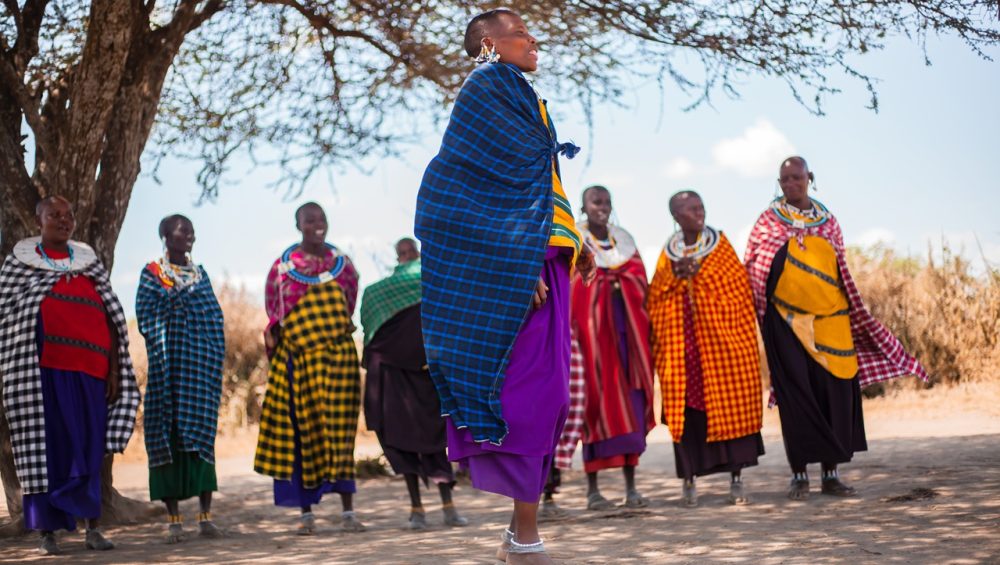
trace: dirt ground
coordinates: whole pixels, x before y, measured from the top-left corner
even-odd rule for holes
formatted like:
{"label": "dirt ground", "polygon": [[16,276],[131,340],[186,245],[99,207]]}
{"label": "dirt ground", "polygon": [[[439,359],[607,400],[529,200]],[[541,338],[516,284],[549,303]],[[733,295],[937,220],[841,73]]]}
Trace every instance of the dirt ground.
{"label": "dirt ground", "polygon": [[[870,449],[842,468],[842,477],[860,491],[855,499],[836,499],[815,494],[807,503],[792,503],[783,496],[789,478],[775,412],[767,411],[764,430],[767,452],[760,465],[743,474],[753,504],[742,508],[726,505],[726,478],[717,476],[700,480],[701,506],[691,510],[679,508],[680,480],[675,478],[672,448],[664,426],[655,429],[638,471],[638,486],[652,504],[642,511],[587,512],[584,504],[585,476],[579,469],[566,474],[559,501],[569,512],[568,518],[543,524],[542,532],[551,556],[560,564],[635,563],[854,563],[1000,563],[1000,384],[981,384],[900,394],[864,402]],[[370,529],[358,535],[338,531],[339,501],[329,498],[316,508],[320,530],[314,538],[295,536],[296,512],[272,506],[270,480],[251,472],[254,432],[220,438],[218,474],[220,487],[213,513],[228,535],[222,540],[191,539],[179,545],[165,545],[163,516],[150,523],[109,528],[107,533],[119,547],[102,555],[84,550],[80,532],[61,535],[64,557],[44,558],[35,554],[36,536],[0,540],[0,562],[137,563],[321,563],[470,564],[489,563],[511,509],[505,498],[476,491],[464,483],[456,490],[456,503],[472,524],[468,528],[444,529],[435,491],[424,494],[431,529],[418,533],[404,530],[409,505],[402,480],[391,478],[361,480],[356,502],[359,517]],[[116,484],[128,497],[145,498],[147,475],[139,437],[116,467]],[[603,490],[609,498],[623,496],[623,484],[617,472],[601,474]],[[378,455],[380,449],[368,434],[361,434],[358,456]],[[181,507],[191,530],[197,503],[188,500]],[[810,469],[817,490],[819,469]]]}

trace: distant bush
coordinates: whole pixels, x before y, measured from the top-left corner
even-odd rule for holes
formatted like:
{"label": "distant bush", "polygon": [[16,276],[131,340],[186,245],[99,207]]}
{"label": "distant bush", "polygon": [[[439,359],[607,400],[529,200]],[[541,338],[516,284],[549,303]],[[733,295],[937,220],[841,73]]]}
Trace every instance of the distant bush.
{"label": "distant bush", "polygon": [[907,350],[922,362],[930,375],[931,384],[951,383],[998,378],[1000,361],[1000,274],[987,264],[982,274],[976,274],[969,260],[956,253],[946,244],[942,244],[939,256],[929,253],[925,261],[900,257],[890,250],[880,247],[850,250],[848,260],[862,296],[873,314],[898,336]]}
{"label": "distant bush", "polygon": [[[223,370],[223,389],[220,407],[219,428],[224,431],[259,423],[263,398],[266,387],[268,366],[263,343],[263,331],[267,320],[263,307],[243,288],[224,283],[216,287],[216,292],[225,317],[225,330],[226,352]],[[130,349],[140,387],[144,392],[147,379],[147,357],[143,339],[134,322],[130,326]],[[137,424],[137,431],[141,431],[141,411]]]}

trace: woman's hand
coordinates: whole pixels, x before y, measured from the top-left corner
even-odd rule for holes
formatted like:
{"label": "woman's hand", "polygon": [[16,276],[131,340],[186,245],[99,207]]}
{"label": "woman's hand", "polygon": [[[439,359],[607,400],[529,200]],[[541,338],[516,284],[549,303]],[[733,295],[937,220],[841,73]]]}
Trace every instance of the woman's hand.
{"label": "woman's hand", "polygon": [[542,277],[539,277],[533,297],[533,308],[537,310],[543,306],[547,300],[548,292],[549,289],[545,283]]}
{"label": "woman's hand", "polygon": [[673,263],[673,273],[679,278],[690,279],[697,275],[700,269],[700,263],[694,259],[690,258],[683,258]]}
{"label": "woman's hand", "polygon": [[267,351],[272,351],[276,348],[277,344],[277,338],[274,330],[276,326],[273,326],[264,331],[264,338],[265,344]]}
{"label": "woman's hand", "polygon": [[596,276],[597,270],[593,252],[585,246],[581,251],[577,259],[575,266],[585,285],[589,286]]}

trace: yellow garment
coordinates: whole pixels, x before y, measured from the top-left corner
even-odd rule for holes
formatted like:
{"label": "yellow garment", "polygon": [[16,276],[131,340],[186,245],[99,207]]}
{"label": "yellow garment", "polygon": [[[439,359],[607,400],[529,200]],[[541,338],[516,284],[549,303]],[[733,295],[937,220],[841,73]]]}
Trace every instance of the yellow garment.
{"label": "yellow garment", "polygon": [[841,282],[836,252],[827,240],[818,236],[804,236],[802,245],[795,239],[790,240],[785,265],[772,298],[777,310],[790,326],[803,346],[813,359],[836,377],[846,379],[854,378],[858,371],[858,362],[851,332],[849,312],[850,306]]}
{"label": "yellow garment", "polygon": [[[554,212],[549,245],[553,246],[570,248],[574,249],[573,265],[580,252],[582,243],[582,237],[576,226],[572,208],[562,186],[560,178],[553,160],[552,177]],[[539,99],[539,107],[543,121],[547,128],[549,124],[547,111],[543,102]]]}
{"label": "yellow garment", "polygon": [[303,485],[308,488],[316,487],[324,481],[354,480],[354,447],[361,402],[359,363],[352,333],[355,329],[348,314],[343,289],[334,281],[311,286],[283,321],[281,340],[270,361],[267,389],[263,405],[254,467],[256,472],[286,481],[292,478],[295,450],[295,434],[290,417],[289,360],[293,374],[295,414],[300,442]]}

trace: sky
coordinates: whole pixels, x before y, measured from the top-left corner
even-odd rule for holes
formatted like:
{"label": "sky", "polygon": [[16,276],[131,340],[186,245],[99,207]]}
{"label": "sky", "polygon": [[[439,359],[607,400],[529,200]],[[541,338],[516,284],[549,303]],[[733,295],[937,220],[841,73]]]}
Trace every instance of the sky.
{"label": "sky", "polygon": [[[584,154],[562,164],[564,185],[571,201],[578,204],[583,187],[597,183],[610,187],[618,223],[633,234],[649,270],[654,267],[662,245],[674,229],[667,207],[669,196],[680,189],[697,189],[705,201],[708,223],[726,232],[741,256],[752,223],[776,194],[777,169],[784,156],[804,154],[817,178],[817,197],[839,218],[848,244],[888,246],[905,255],[923,257],[947,243],[983,267],[983,256],[996,268],[1000,260],[1000,62],[983,61],[956,39],[931,40],[928,50],[933,65],[926,67],[921,49],[901,40],[857,60],[862,69],[878,78],[879,113],[866,108],[869,95],[860,83],[844,80],[845,91],[826,100],[824,117],[814,116],[796,102],[782,81],[755,77],[742,84],[739,100],[717,95],[713,105],[683,112],[690,99],[671,87],[663,95],[654,83],[640,84],[618,105],[604,102],[596,108],[591,131],[583,116],[560,111],[559,92],[542,92],[557,116],[560,138],[581,144]],[[225,281],[244,286],[259,301],[267,271],[280,252],[300,239],[294,224],[294,209],[312,199],[325,207],[330,225],[327,239],[353,258],[365,286],[388,274],[394,262],[393,242],[412,233],[416,196],[423,170],[440,145],[444,122],[393,158],[367,162],[371,174],[348,171],[317,174],[299,197],[289,200],[265,184],[274,171],[251,170],[248,161],[238,159],[217,200],[197,206],[196,163],[172,160],[161,165],[158,183],[145,174],[137,182],[116,249],[113,283],[129,315],[134,315],[134,297],[140,269],[162,253],[156,230],[161,218],[174,212],[190,216],[196,228],[195,261],[203,264],[216,286]]]}

